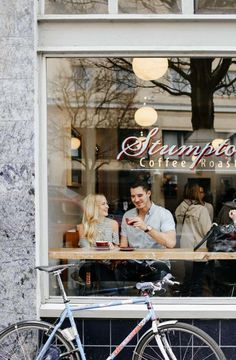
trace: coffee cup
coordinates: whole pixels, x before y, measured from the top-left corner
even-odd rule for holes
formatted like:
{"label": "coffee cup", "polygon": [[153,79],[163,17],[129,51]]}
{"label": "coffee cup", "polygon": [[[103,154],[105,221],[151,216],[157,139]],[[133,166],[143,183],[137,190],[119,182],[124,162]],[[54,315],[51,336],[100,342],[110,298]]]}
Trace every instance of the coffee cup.
{"label": "coffee cup", "polygon": [[109,246],[108,241],[96,241],[96,246],[100,248],[101,246],[101,248],[106,247],[108,247]]}
{"label": "coffee cup", "polygon": [[133,219],[126,218],[126,223],[131,226],[133,226],[135,222],[136,221],[131,220]]}

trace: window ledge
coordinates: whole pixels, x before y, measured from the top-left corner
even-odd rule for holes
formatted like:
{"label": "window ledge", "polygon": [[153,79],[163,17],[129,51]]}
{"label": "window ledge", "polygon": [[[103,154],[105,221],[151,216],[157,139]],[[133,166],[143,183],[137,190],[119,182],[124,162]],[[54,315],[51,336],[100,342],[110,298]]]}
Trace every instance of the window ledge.
{"label": "window ledge", "polygon": [[[165,319],[191,319],[195,318],[200,319],[236,319],[236,312],[235,301],[233,306],[232,302],[225,304],[221,298],[221,303],[196,304],[165,304],[153,305],[159,317]],[[147,312],[145,305],[129,305],[112,307],[104,309],[85,310],[81,312],[74,313],[75,317],[90,318],[142,318]],[[39,317],[57,317],[63,309],[63,304],[57,304],[47,303],[40,306]],[[79,306],[83,304],[75,304]]]}
{"label": "window ledge", "polygon": [[232,21],[236,21],[236,14],[208,14],[204,15],[202,14],[198,15],[170,14],[161,14],[163,15],[154,14],[94,14],[48,14],[40,15],[37,16],[38,21],[42,22],[45,21],[80,21],[96,21],[96,22],[105,20],[109,21],[113,20],[118,21],[138,21],[136,20],[145,21],[175,21],[195,21],[199,22],[206,21],[216,21],[218,22],[222,20],[224,22],[227,20]]}

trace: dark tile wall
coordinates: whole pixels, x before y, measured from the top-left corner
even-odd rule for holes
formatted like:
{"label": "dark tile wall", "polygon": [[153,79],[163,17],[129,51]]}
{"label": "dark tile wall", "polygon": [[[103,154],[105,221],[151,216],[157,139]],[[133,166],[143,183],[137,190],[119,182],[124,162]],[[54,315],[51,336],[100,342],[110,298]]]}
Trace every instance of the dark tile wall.
{"label": "dark tile wall", "polygon": [[[104,360],[137,324],[140,321],[136,319],[76,319],[76,321],[83,345],[84,344],[86,355],[88,360]],[[227,360],[236,360],[236,319],[230,320],[204,320],[200,319],[190,320],[179,320],[181,321],[190,323],[200,328],[210,335],[221,347],[225,355]],[[116,360],[124,360],[131,359],[132,352],[136,343],[142,334],[149,328],[150,324],[147,324],[140,332],[137,336],[134,337],[124,350],[117,356]],[[54,319],[43,319],[52,322]]]}

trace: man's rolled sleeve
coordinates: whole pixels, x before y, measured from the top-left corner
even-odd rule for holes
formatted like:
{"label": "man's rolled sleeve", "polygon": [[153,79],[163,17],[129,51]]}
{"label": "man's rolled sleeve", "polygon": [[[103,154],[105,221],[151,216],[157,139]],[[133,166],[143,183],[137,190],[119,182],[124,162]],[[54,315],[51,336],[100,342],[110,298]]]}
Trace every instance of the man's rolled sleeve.
{"label": "man's rolled sleeve", "polygon": [[166,209],[164,209],[164,211],[162,213],[161,229],[161,232],[174,231],[175,231],[175,223],[172,215],[170,211]]}

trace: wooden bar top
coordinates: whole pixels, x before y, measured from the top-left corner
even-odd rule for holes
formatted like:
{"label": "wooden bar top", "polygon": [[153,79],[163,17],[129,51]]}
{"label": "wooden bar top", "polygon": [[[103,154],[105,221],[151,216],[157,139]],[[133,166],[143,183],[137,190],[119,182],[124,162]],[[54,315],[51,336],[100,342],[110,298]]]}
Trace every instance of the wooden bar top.
{"label": "wooden bar top", "polygon": [[232,252],[228,253],[224,252],[209,252],[205,249],[200,249],[195,252],[190,249],[136,249],[132,251],[122,251],[118,248],[110,250],[102,250],[83,248],[50,248],[49,251],[49,259],[68,260],[68,259],[75,260],[79,259],[100,260],[108,259],[111,260],[125,260],[132,259],[143,260],[147,259],[172,260],[200,260],[204,261],[213,260],[236,260],[236,252]]}

